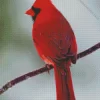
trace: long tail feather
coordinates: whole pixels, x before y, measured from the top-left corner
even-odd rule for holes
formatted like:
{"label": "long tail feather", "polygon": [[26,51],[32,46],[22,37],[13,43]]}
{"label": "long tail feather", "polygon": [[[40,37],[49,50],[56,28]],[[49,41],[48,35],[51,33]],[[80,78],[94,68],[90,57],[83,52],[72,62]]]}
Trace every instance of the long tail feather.
{"label": "long tail feather", "polygon": [[75,100],[75,97],[72,83],[71,73],[69,64],[67,65],[66,65],[62,67],[55,66],[54,69],[56,84],[56,90],[57,96],[57,100]]}

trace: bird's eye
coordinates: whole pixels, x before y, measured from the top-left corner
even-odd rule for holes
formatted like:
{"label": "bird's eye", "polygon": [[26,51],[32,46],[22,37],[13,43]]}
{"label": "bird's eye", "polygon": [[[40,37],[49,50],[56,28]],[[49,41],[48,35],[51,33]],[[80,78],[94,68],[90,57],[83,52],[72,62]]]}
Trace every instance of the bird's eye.
{"label": "bird's eye", "polygon": [[31,8],[35,14],[36,15],[32,16],[32,20],[35,21],[37,17],[41,10],[40,8],[36,8],[32,6],[32,8]]}
{"label": "bird's eye", "polygon": [[35,12],[36,16],[41,10],[40,8],[36,8],[32,6],[32,8],[31,9]]}

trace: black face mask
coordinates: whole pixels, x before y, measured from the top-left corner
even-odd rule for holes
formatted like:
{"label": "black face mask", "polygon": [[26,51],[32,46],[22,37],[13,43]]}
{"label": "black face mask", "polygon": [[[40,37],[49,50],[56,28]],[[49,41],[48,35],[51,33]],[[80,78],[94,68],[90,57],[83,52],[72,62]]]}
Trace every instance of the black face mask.
{"label": "black face mask", "polygon": [[32,9],[34,11],[35,15],[33,17],[32,15],[32,20],[35,21],[38,14],[40,13],[41,9],[40,8],[36,8],[32,6],[31,10]]}

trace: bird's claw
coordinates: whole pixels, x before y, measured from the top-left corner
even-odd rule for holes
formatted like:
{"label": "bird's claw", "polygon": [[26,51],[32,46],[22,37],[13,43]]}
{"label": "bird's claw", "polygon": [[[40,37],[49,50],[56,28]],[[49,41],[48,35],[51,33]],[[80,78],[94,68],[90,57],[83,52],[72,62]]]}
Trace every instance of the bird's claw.
{"label": "bird's claw", "polygon": [[47,71],[49,75],[50,73],[49,69],[51,65],[47,64],[44,66],[46,66],[48,70]]}

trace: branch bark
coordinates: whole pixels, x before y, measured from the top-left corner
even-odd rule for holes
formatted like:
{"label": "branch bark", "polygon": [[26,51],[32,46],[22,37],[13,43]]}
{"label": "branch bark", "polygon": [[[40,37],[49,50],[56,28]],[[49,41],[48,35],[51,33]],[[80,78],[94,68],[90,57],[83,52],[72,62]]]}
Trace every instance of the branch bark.
{"label": "branch bark", "polygon": [[[27,80],[27,79],[40,74],[49,70],[53,69],[53,65],[52,67],[51,64],[49,68],[47,67],[46,66],[34,71],[30,72],[26,74],[16,78],[13,80],[12,80],[3,86],[0,90],[0,96],[2,94],[10,88],[21,82],[25,80]],[[100,41],[99,43],[84,51],[78,54],[77,55],[77,60],[90,54],[100,48]]]}

